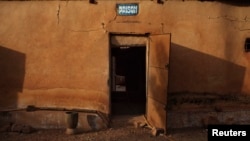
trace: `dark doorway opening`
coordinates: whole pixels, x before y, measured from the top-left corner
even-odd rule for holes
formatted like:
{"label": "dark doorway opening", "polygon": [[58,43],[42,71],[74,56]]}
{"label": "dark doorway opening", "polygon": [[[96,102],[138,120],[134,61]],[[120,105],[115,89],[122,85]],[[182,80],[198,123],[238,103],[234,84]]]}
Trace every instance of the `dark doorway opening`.
{"label": "dark doorway opening", "polygon": [[134,115],[145,114],[146,104],[146,46],[123,46],[119,47],[111,47],[111,111],[113,115]]}

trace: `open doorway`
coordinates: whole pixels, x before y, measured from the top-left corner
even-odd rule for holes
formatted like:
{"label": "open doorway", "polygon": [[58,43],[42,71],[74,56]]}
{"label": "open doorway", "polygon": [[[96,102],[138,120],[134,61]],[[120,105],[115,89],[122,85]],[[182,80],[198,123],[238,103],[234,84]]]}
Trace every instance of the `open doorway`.
{"label": "open doorway", "polygon": [[115,115],[131,115],[135,117],[134,115],[139,115],[140,118],[143,114],[143,118],[139,120],[147,120],[147,122],[150,126],[160,128],[166,131],[167,123],[167,113],[166,109],[167,103],[168,74],[169,54],[171,39],[171,34],[143,34],[139,35],[123,34],[110,34],[110,84],[110,107],[112,116]]}
{"label": "open doorway", "polygon": [[140,45],[142,46],[134,46],[111,46],[111,59],[110,57],[111,63],[111,110],[113,115],[138,115],[145,114],[146,106],[146,46]]}

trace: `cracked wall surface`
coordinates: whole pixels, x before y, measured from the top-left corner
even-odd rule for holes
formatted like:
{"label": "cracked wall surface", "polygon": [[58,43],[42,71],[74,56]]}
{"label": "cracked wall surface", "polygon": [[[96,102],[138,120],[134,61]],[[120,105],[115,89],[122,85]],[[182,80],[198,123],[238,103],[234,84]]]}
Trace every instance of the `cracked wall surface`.
{"label": "cracked wall surface", "polygon": [[[106,1],[98,1],[98,4],[89,4],[88,1],[0,1],[0,44],[1,48],[9,49],[24,55],[23,74],[18,79],[13,70],[10,75],[11,81],[18,81],[23,80],[20,84],[21,90],[16,91],[14,86],[10,88],[6,86],[1,86],[0,91],[1,98],[0,103],[1,109],[8,109],[23,108],[28,105],[32,105],[44,107],[56,107],[79,108],[93,109],[109,114],[109,90],[108,86],[109,72],[109,33],[145,33],[158,34],[171,33],[171,45],[169,79],[169,93],[190,92],[201,93],[232,94],[241,94],[250,95],[250,54],[244,52],[244,42],[247,37],[250,37],[250,8],[246,6],[229,5],[225,3],[215,2],[183,1],[167,1],[163,4],[157,4],[156,1],[135,1],[139,4],[140,10],[137,16],[118,16],[115,9],[117,1],[108,0]],[[11,60],[0,61],[0,67],[8,65]],[[134,1],[123,1],[120,3],[129,2],[136,2]],[[6,55],[9,52],[0,52]],[[19,66],[17,70],[21,70]],[[1,70],[2,75],[4,70]]]}

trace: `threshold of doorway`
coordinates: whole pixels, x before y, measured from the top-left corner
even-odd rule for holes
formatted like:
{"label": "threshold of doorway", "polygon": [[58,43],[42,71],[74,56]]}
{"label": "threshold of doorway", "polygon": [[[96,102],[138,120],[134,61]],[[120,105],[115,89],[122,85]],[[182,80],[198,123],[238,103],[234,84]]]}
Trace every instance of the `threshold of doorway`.
{"label": "threshold of doorway", "polygon": [[111,121],[111,128],[129,127],[136,127],[138,123],[145,124],[145,126],[147,125],[147,121],[144,115],[142,114],[140,115],[116,115],[112,116]]}

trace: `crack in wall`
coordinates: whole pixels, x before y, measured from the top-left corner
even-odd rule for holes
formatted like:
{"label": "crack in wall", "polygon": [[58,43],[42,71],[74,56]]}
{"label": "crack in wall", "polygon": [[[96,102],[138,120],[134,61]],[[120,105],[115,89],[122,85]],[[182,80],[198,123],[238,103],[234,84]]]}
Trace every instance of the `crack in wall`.
{"label": "crack in wall", "polygon": [[61,7],[60,9],[60,4],[58,5],[57,14],[57,21],[58,25],[60,21],[60,11]]}
{"label": "crack in wall", "polygon": [[[250,18],[247,16],[243,17],[245,18],[239,19],[236,17],[226,15],[224,16],[210,17],[209,15],[208,19],[213,20],[225,20],[230,22],[231,23],[236,23],[234,22],[241,23],[245,23],[250,22]],[[242,31],[246,31],[250,30],[250,28],[243,28],[239,26],[235,25],[231,25],[237,30]]]}
{"label": "crack in wall", "polygon": [[249,19],[248,16],[244,16],[246,17],[242,19],[239,19],[235,17],[231,17],[227,15],[223,16],[211,17],[209,16],[208,18],[213,20],[217,20],[222,19],[233,22],[249,22],[250,21],[250,17]]}
{"label": "crack in wall", "polygon": [[92,32],[101,30],[105,30],[106,31],[104,28],[103,24],[101,28],[92,29],[84,30],[78,30],[68,29],[69,31],[74,32]]}
{"label": "crack in wall", "polygon": [[108,32],[105,27],[105,23],[102,23],[102,29],[106,32]]}
{"label": "crack in wall", "polygon": [[241,31],[246,31],[250,30],[250,28],[246,28],[248,29],[238,29]]}
{"label": "crack in wall", "polygon": [[106,30],[106,26],[116,20],[117,16],[116,14],[113,19],[108,21],[106,25],[104,22],[101,23],[101,27],[99,28],[91,29],[83,30],[79,30],[67,29],[70,30],[72,32],[91,32],[95,31],[104,30],[105,32],[109,32]]}
{"label": "crack in wall", "polygon": [[112,20],[109,20],[107,24],[109,24],[114,21],[116,21],[117,17],[117,13]]}
{"label": "crack in wall", "polygon": [[161,31],[163,35],[164,32],[164,23],[161,23]]}

